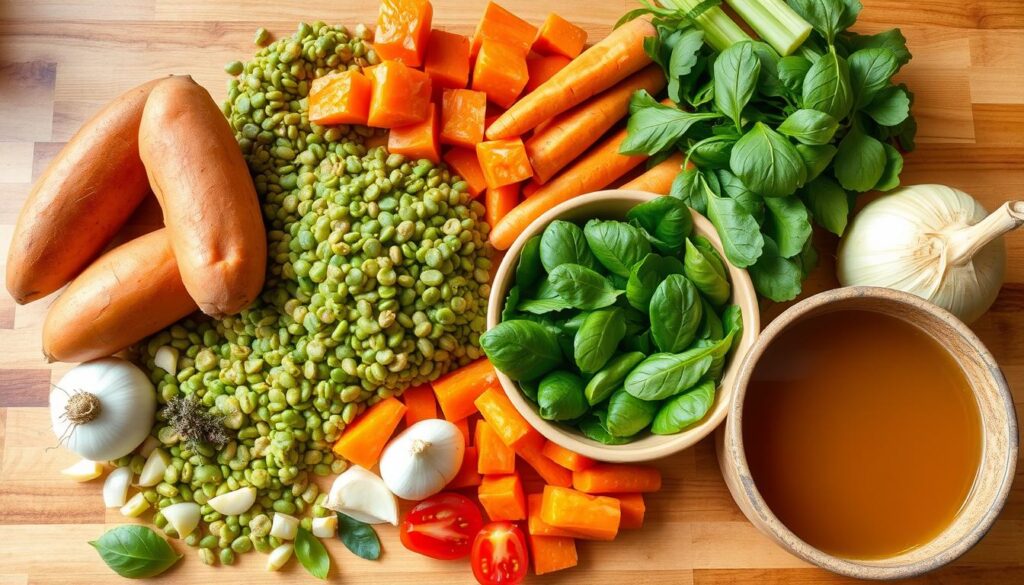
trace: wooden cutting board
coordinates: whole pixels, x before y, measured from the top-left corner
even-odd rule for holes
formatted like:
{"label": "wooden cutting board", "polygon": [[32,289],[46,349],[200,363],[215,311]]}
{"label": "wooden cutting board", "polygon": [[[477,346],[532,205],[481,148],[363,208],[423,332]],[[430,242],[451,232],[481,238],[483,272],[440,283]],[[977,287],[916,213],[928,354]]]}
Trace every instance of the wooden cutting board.
{"label": "wooden cutting board", "polygon": [[[86,118],[110,98],[143,81],[166,73],[189,73],[221,100],[228,79],[222,65],[251,56],[254,29],[262,25],[277,35],[291,34],[299,20],[372,24],[377,10],[375,0],[3,0],[0,10],[0,258],[2,263],[16,216],[34,178]],[[1024,196],[1024,2],[1017,0],[867,0],[856,30],[866,33],[901,26],[915,58],[900,76],[916,93],[915,113],[920,125],[917,151],[906,157],[904,184],[932,182],[963,188],[992,209],[1007,198]],[[99,584],[117,580],[87,543],[124,518],[103,509],[99,481],[76,485],[57,474],[76,458],[56,446],[46,407],[49,384],[69,368],[65,365],[47,366],[40,353],[40,328],[49,300],[20,308],[0,292],[0,585]],[[647,525],[610,543],[580,543],[580,567],[529,582],[612,584],[845,583],[849,581],[810,567],[782,550],[753,528],[734,505],[717,468],[713,444],[708,439],[691,450],[658,463],[665,475],[665,489],[649,498]],[[985,539],[960,561],[916,583],[1024,583],[1024,483],[1018,480],[1004,512]],[[333,560],[331,581],[367,584],[473,583],[467,563],[435,561],[409,553],[399,544],[395,529],[381,529],[386,554],[379,563],[356,559],[337,542],[328,543]],[[1008,281],[992,310],[974,328],[1002,365],[1017,398],[1018,412],[1024,402],[1024,233],[1010,236]],[[186,558],[159,583],[314,583],[294,561],[283,573],[265,573],[262,555],[248,554],[238,566],[214,569],[202,565],[193,551],[177,543]],[[636,6],[629,0],[505,0],[503,4],[528,20],[539,24],[551,8],[588,29],[592,41],[604,36],[623,12]],[[435,0],[435,25],[470,34],[486,0]],[[822,238],[822,263],[807,287],[809,293],[835,286],[830,255],[835,239]],[[137,223],[160,221],[151,208]],[[765,306],[766,320],[784,307]],[[76,245],[74,234],[66,234],[68,247]]]}

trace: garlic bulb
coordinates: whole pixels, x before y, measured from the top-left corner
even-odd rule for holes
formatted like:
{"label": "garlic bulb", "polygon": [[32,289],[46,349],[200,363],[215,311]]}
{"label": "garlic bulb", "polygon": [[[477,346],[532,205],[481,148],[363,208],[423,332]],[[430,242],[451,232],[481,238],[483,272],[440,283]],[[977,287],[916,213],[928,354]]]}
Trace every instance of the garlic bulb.
{"label": "garlic bulb", "polygon": [[128,454],[146,439],[153,424],[156,405],[155,389],[145,373],[127,361],[111,357],[84,363],[72,369],[56,385],[49,395],[52,428],[63,445],[83,458],[99,461],[113,460]]}
{"label": "garlic bulb", "polygon": [[429,419],[415,423],[396,437],[385,447],[380,460],[381,476],[390,491],[401,498],[409,500],[421,500],[439,492],[455,477],[461,466],[465,449],[465,441],[461,432],[453,423],[439,419]]}
{"label": "garlic bulb", "polygon": [[1024,201],[1007,202],[989,216],[979,203],[962,191],[941,185],[915,185],[894,191],[867,205],[855,218],[840,244],[837,260],[837,276],[842,285],[880,286],[909,292],[941,306],[968,323],[980,317],[993,303],[1003,282],[1006,259],[1005,244],[999,236],[1024,224]]}
{"label": "garlic bulb", "polygon": [[361,522],[372,524],[390,523],[394,525],[398,525],[398,505],[395,496],[387,487],[380,477],[360,466],[354,464],[336,478],[323,505],[324,508],[343,513]]}

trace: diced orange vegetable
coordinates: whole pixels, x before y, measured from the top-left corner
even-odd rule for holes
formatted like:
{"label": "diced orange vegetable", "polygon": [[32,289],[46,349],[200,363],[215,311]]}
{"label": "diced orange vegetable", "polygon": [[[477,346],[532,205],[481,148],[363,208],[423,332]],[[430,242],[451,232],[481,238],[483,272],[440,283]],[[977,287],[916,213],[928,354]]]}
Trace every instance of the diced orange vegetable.
{"label": "diced orange vegetable", "polygon": [[449,489],[457,489],[480,486],[482,480],[481,476],[477,471],[477,451],[476,447],[466,447],[463,461],[458,473],[446,487]]}
{"label": "diced orange vegetable", "polygon": [[486,190],[486,181],[474,149],[456,147],[450,149],[443,155],[443,159],[450,169],[466,183],[468,192],[475,198]]}
{"label": "diced orange vegetable", "polygon": [[475,429],[475,439],[474,444],[478,450],[478,472],[487,475],[497,475],[515,473],[515,453],[513,449],[504,444],[494,429],[486,421],[482,420],[477,422]]}
{"label": "diced orange vegetable", "polygon": [[470,422],[469,417],[467,417],[453,422],[463,436],[466,446],[470,446],[471,444]]}
{"label": "diced orange vegetable", "polygon": [[515,46],[496,40],[485,39],[482,44],[474,65],[472,79],[472,89],[486,93],[490,101],[504,108],[510,107],[521,94],[527,83],[529,75],[525,53],[520,53]]}
{"label": "diced orange vegetable", "polygon": [[524,94],[528,94],[550,78],[556,73],[566,66],[571,61],[569,58],[558,55],[548,56],[531,54],[526,59],[528,74],[528,80],[524,90]]}
{"label": "diced orange vegetable", "polygon": [[589,458],[574,452],[549,440],[545,442],[541,452],[547,457],[563,467],[572,471],[580,471],[594,465],[596,462]]}
{"label": "diced orange vegetable", "polygon": [[405,390],[402,395],[401,398],[406,407],[405,418],[405,422],[406,426],[410,426],[420,421],[437,418],[437,407],[432,388],[428,385],[422,385]]}
{"label": "diced orange vegetable", "polygon": [[424,71],[431,77],[434,88],[465,88],[469,82],[470,62],[470,42],[467,37],[441,30],[435,29],[430,32],[425,58]]}
{"label": "diced orange vegetable", "polygon": [[426,0],[381,0],[373,45],[376,52],[383,60],[399,60],[412,67],[419,67],[423,62],[431,29],[432,13],[432,5]]}
{"label": "diced orange vegetable", "polygon": [[479,143],[483,141],[487,96],[483,92],[461,89],[445,89],[442,96],[441,132],[440,136],[442,143],[473,148]]}
{"label": "diced orange vegetable", "polygon": [[541,477],[547,484],[562,487],[568,487],[572,485],[572,472],[545,456],[542,451],[546,440],[538,433],[534,433],[530,437],[519,442],[515,447],[516,453],[526,461]]}
{"label": "diced orange vegetable", "polygon": [[502,41],[513,46],[525,56],[537,35],[537,28],[493,2],[489,2],[477,27],[472,40],[471,52],[474,57],[477,55],[483,40],[490,39]]}
{"label": "diced orange vegetable", "polygon": [[480,413],[490,426],[497,433],[504,444],[513,448],[525,440],[536,440],[532,438],[540,435],[529,424],[516,409],[500,387],[493,387],[488,389],[475,400],[475,404]]}
{"label": "diced orange vegetable", "polygon": [[638,529],[642,527],[645,514],[645,503],[642,494],[636,493],[631,494],[618,494],[614,497],[619,500],[620,504],[621,517],[620,528],[625,529]]}
{"label": "diced orange vegetable", "polygon": [[531,177],[533,173],[522,140],[518,138],[505,140],[481,142],[476,147],[476,153],[488,187],[490,189],[520,182]]}
{"label": "diced orange vegetable", "polygon": [[478,497],[481,505],[485,510],[491,521],[499,521],[503,520],[512,521],[524,520],[527,518],[525,498],[522,483],[519,476],[513,473],[509,475],[493,476],[484,476],[478,490]]}
{"label": "diced orange vegetable", "polygon": [[498,221],[514,208],[518,204],[520,187],[518,183],[498,187],[490,188],[485,192],[485,213],[487,221],[489,225],[496,225]]}
{"label": "diced orange vegetable", "polygon": [[587,39],[587,34],[585,30],[554,13],[550,13],[540,29],[532,47],[534,51],[546,55],[560,55],[571,59],[577,57],[582,51]]}
{"label": "diced orange vegetable", "polygon": [[541,517],[541,513],[543,498],[543,494],[537,493],[527,495],[527,500],[528,516],[527,523],[528,533],[532,535],[577,538],[588,538],[583,535],[581,535],[569,530],[558,528],[546,523]]}
{"label": "diced orange vegetable", "polygon": [[591,494],[606,494],[640,492],[642,493],[658,491],[661,487],[662,480],[660,471],[656,468],[644,465],[610,464],[601,463],[584,470],[573,473],[573,487],[579,491]]}
{"label": "diced orange vegetable", "polygon": [[438,108],[431,103],[429,115],[424,121],[406,126],[397,127],[389,130],[388,149],[391,153],[400,154],[416,159],[427,159],[435,163],[440,163],[439,124]]}
{"label": "diced orange vegetable", "polygon": [[487,389],[493,387],[499,387],[496,371],[486,358],[481,358],[468,365],[451,372],[433,382],[432,385],[445,419],[453,422],[466,418],[477,411],[474,401]]}
{"label": "diced orange vegetable", "polygon": [[569,488],[547,485],[544,489],[541,510],[541,519],[546,523],[558,528],[562,528],[600,540],[613,540],[617,534],[621,516],[619,500],[611,497],[589,495]]}
{"label": "diced orange vegetable", "polygon": [[377,65],[363,69],[364,73],[368,75],[372,84],[372,90],[369,114],[367,124],[372,127],[383,128],[391,128],[413,124],[424,121],[431,113],[431,85],[429,76],[422,72],[411,68],[397,61],[385,61]]}
{"label": "diced orange vegetable", "polygon": [[574,538],[569,537],[545,536],[529,534],[530,557],[533,563],[535,575],[541,575],[577,566],[578,560]]}
{"label": "diced orange vegetable", "polygon": [[523,199],[528,198],[540,189],[541,185],[537,183],[535,179],[530,179],[532,180],[527,181],[522,184],[521,192]]}
{"label": "diced orange vegetable", "polygon": [[371,81],[359,71],[347,70],[329,74],[313,80],[308,97],[309,103],[309,120],[320,125],[351,124],[366,124],[370,110]]}
{"label": "diced orange vegetable", "polygon": [[368,469],[372,467],[378,462],[381,452],[402,419],[407,407],[394,397],[382,400],[368,409],[348,426],[333,446],[334,453],[356,464]]}

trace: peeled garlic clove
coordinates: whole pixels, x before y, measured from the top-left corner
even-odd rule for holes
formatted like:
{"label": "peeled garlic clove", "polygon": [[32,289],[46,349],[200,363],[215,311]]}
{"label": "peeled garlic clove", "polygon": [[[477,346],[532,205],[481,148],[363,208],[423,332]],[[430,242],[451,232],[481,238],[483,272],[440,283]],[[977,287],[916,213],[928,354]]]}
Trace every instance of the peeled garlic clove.
{"label": "peeled garlic clove", "polygon": [[269,534],[282,540],[294,540],[299,526],[299,520],[296,518],[287,514],[279,513],[275,513],[273,519],[272,526]]}
{"label": "peeled garlic clove", "polygon": [[337,531],[337,516],[331,515],[333,516],[313,518],[312,523],[312,531],[313,535],[319,538],[330,538],[336,535]]}
{"label": "peeled garlic clove", "polygon": [[103,488],[103,496],[105,508],[115,508],[123,506],[126,502],[127,498],[127,494],[132,477],[132,473],[130,467],[119,467],[111,472],[105,480]]}
{"label": "peeled garlic clove", "polygon": [[246,512],[252,507],[255,502],[257,494],[256,489],[252,487],[245,487],[214,497],[207,502],[216,512],[226,516],[239,515]]}
{"label": "peeled garlic clove", "polygon": [[141,471],[137,485],[141,487],[149,487],[154,486],[162,481],[167,467],[170,463],[170,457],[161,448],[156,448],[151,452],[144,465]]}
{"label": "peeled garlic clove", "polygon": [[154,356],[154,365],[162,369],[173,376],[177,374],[177,365],[179,354],[179,350],[172,346],[165,345],[160,347],[156,352]]}
{"label": "peeled garlic clove", "polygon": [[179,538],[183,539],[193,532],[199,523],[200,515],[200,509],[199,505],[192,502],[182,502],[164,507],[160,511],[177,533]]}
{"label": "peeled garlic clove", "polygon": [[279,546],[272,551],[268,556],[266,568],[267,571],[276,571],[283,567],[291,557],[294,549],[294,545],[290,543],[286,543]]}
{"label": "peeled garlic clove", "polygon": [[351,466],[335,480],[323,507],[342,513],[362,522],[373,524],[389,523],[398,525],[398,507],[397,500],[380,477],[359,466]]}
{"label": "peeled garlic clove", "polygon": [[160,441],[155,437],[149,434],[138,448],[138,452],[142,457],[146,457],[148,458],[152,451],[161,445]]}
{"label": "peeled garlic clove", "polygon": [[60,471],[60,473],[69,477],[77,482],[85,482],[96,478],[103,474],[103,465],[99,462],[83,459],[78,462]]}
{"label": "peeled garlic clove", "polygon": [[144,496],[143,493],[139,492],[134,495],[121,509],[120,511],[123,516],[130,517],[138,517],[151,506]]}

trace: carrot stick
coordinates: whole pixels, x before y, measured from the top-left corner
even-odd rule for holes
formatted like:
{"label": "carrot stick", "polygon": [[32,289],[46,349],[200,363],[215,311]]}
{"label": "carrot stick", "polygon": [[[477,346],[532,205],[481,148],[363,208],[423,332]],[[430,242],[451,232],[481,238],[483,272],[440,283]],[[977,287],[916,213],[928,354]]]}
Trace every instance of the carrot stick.
{"label": "carrot stick", "polygon": [[585,535],[598,540],[613,540],[618,532],[621,516],[619,500],[605,496],[593,496],[572,489],[547,485],[544,490],[541,509],[541,518],[545,523]]}
{"label": "carrot stick", "polygon": [[506,445],[515,448],[523,442],[533,440],[539,435],[514,407],[500,387],[489,387],[475,400],[475,404],[483,417]]}
{"label": "carrot stick", "polygon": [[553,207],[576,196],[604,188],[646,159],[643,155],[629,156],[618,154],[620,143],[627,137],[627,131],[623,129],[601,142],[571,167],[507,213],[496,225],[492,224],[490,242],[498,250],[507,250],[528,224]]}
{"label": "carrot stick", "polygon": [[521,457],[539,474],[546,484],[563,487],[568,487],[572,485],[572,473],[546,456],[541,452],[546,440],[540,435],[536,433],[518,443],[515,447],[516,453]]}
{"label": "carrot stick", "polygon": [[511,448],[504,444],[495,430],[485,421],[481,420],[477,422],[475,429],[475,440],[474,444],[477,448],[479,457],[478,466],[478,472],[482,474],[509,474],[515,472],[515,453]]}
{"label": "carrot stick", "polygon": [[574,471],[581,471],[596,464],[594,460],[571,451],[549,440],[544,445],[542,449],[542,453],[551,460],[565,468]]}
{"label": "carrot stick", "polygon": [[619,189],[625,189],[649,192],[659,194],[668,194],[675,177],[681,172],[684,159],[683,153],[677,152],[632,180],[622,185]]}
{"label": "carrot stick", "polygon": [[578,560],[574,538],[569,537],[545,536],[529,534],[528,538],[530,546],[530,555],[533,565],[535,574],[540,575],[577,566]]}
{"label": "carrot stick", "polygon": [[527,516],[526,502],[522,483],[518,474],[513,473],[509,475],[484,477],[478,489],[478,499],[491,521],[514,521],[525,520]]}
{"label": "carrot stick", "polygon": [[638,18],[626,23],[574,59],[571,63],[535,90],[514,104],[488,128],[486,135],[491,140],[519,136],[546,120],[582,102],[613,85],[652,62],[643,49],[644,38],[655,34],[655,28],[645,20]]}
{"label": "carrot stick", "polygon": [[520,186],[518,182],[513,184],[497,187],[487,189],[485,193],[485,216],[489,225],[494,226],[498,224],[501,220],[505,216],[514,209],[519,201],[519,196]]}
{"label": "carrot stick", "polygon": [[397,399],[392,397],[381,401],[367,410],[348,426],[333,447],[334,453],[356,464],[368,469],[376,464],[385,445],[402,419],[407,407]]}
{"label": "carrot stick", "polygon": [[555,527],[545,522],[541,517],[541,512],[543,499],[543,495],[539,493],[527,494],[527,500],[528,516],[527,521],[528,533],[532,535],[577,538],[588,538],[584,536],[569,530]]}
{"label": "carrot stick", "polygon": [[407,409],[405,413],[405,422],[406,426],[410,426],[420,421],[424,420],[437,418],[437,406],[434,396],[434,392],[429,385],[423,385],[405,390],[401,397]]}
{"label": "carrot stick", "polygon": [[453,422],[463,419],[477,411],[474,401],[486,390],[491,387],[498,387],[497,375],[493,367],[486,358],[482,358],[470,364],[447,374],[432,383],[434,392],[446,420]]}
{"label": "carrot stick", "polygon": [[482,478],[477,471],[477,451],[476,447],[466,447],[462,464],[457,474],[446,487],[448,489],[458,489],[462,488],[475,487],[481,484]]}
{"label": "carrot stick", "polygon": [[537,182],[544,184],[560,170],[574,160],[628,113],[629,102],[635,91],[643,89],[652,94],[659,92],[665,86],[665,77],[659,66],[651,65],[626,79],[607,91],[556,117],[540,131],[535,132],[525,145]]}
{"label": "carrot stick", "polygon": [[614,497],[620,501],[621,519],[620,528],[625,529],[638,529],[642,527],[645,514],[645,503],[642,494],[636,493],[630,494],[618,494]]}
{"label": "carrot stick", "polygon": [[467,446],[471,445],[471,435],[469,427],[470,421],[470,417],[466,417],[454,422],[455,425],[463,436],[464,437],[465,445]]}
{"label": "carrot stick", "polygon": [[579,491],[591,494],[603,494],[659,491],[662,481],[660,472],[657,468],[641,465],[598,464],[585,470],[573,472],[573,487]]}

